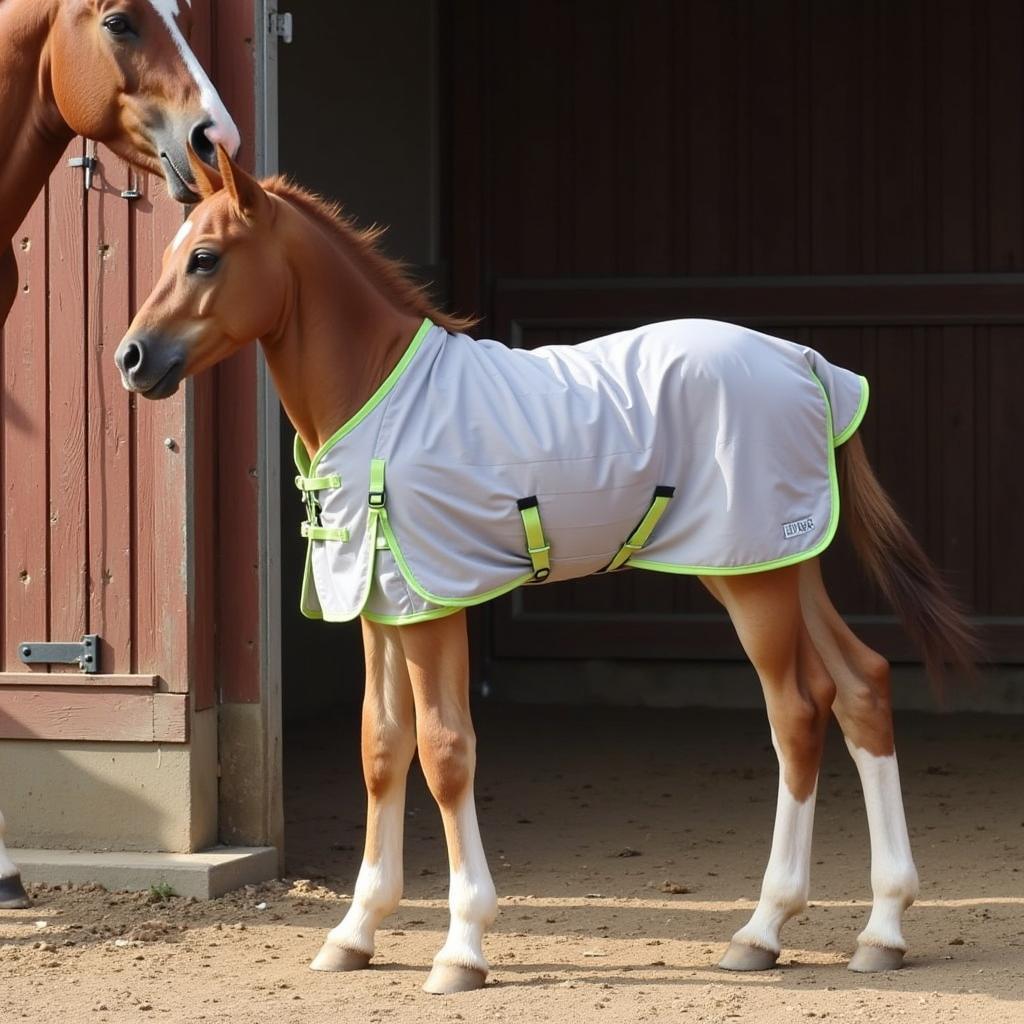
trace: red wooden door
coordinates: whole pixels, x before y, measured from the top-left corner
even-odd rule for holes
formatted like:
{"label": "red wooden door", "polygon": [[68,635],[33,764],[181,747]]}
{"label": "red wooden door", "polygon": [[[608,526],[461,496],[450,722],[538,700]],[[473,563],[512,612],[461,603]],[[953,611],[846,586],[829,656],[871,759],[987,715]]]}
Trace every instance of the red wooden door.
{"label": "red wooden door", "polygon": [[[240,518],[226,533],[225,548],[254,578],[242,595],[224,594],[220,662],[227,699],[258,700],[255,426],[255,363],[251,353],[212,378],[189,384],[165,403],[138,401],[122,389],[112,358],[115,346],[159,273],[163,249],[184,216],[157,178],[139,175],[101,146],[95,154],[100,162],[87,192],[82,169],[68,167],[67,159],[85,154],[86,143],[78,138],[62,159],[15,239],[21,287],[0,347],[0,512],[4,526],[0,555],[0,738],[185,740],[189,691],[197,711],[215,704],[214,660],[217,431],[223,433],[239,457],[219,473],[236,498],[229,506]],[[255,117],[251,38],[255,20],[251,0],[196,1],[192,45],[219,82],[247,137],[242,158],[251,165]],[[28,641],[79,641],[86,632],[101,636],[101,673],[89,676],[69,667],[22,665],[18,646]],[[222,39],[214,60],[212,39]],[[218,415],[217,390],[225,396]]]}
{"label": "red wooden door", "polygon": [[[3,337],[0,490],[4,527],[0,564],[0,738],[185,740],[186,696],[190,683],[188,557],[186,483],[189,473],[186,426],[190,397],[184,392],[164,404],[136,403],[121,387],[111,354],[159,267],[163,245],[183,214],[163,193],[162,183],[137,174],[103,148],[88,192],[82,169],[69,167],[67,158],[83,155],[85,143],[76,139],[15,238],[21,287]],[[100,635],[100,674],[86,675],[70,667],[22,664],[18,648],[29,641],[79,641],[87,632]]]}

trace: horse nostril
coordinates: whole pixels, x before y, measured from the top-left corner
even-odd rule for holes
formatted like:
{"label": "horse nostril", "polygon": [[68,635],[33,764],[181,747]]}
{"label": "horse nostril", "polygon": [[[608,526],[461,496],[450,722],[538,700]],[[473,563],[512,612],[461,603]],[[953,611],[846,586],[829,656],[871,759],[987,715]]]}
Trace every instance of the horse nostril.
{"label": "horse nostril", "polygon": [[142,364],[143,352],[141,345],[137,342],[131,341],[126,343],[118,354],[118,362],[122,371],[128,376]]}
{"label": "horse nostril", "polygon": [[217,167],[217,155],[215,146],[208,136],[207,131],[214,126],[212,120],[206,119],[195,124],[190,131],[189,140],[192,148],[199,158],[213,167]]}

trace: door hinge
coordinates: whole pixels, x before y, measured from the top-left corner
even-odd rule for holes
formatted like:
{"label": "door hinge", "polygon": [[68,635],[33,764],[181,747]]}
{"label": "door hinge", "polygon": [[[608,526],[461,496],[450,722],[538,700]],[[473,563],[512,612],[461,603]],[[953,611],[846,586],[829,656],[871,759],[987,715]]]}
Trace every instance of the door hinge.
{"label": "door hinge", "polygon": [[285,43],[289,44],[293,42],[293,15],[289,12],[282,12],[272,11],[269,15],[269,32],[273,35],[275,35]]}
{"label": "door hinge", "polygon": [[100,670],[100,636],[95,634],[86,634],[79,643],[23,642],[18,646],[20,660],[26,664],[77,664],[85,674],[97,674]]}

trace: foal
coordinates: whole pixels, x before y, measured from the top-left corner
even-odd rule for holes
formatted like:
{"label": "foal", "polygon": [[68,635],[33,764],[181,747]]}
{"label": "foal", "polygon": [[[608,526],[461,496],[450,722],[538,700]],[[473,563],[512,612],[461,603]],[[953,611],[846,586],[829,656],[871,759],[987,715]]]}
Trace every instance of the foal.
{"label": "foal", "polygon": [[[138,167],[165,176],[170,194],[181,202],[195,202],[194,181],[186,150],[187,139],[208,160],[215,161],[215,141],[235,150],[239,145],[238,130],[185,39],[191,26],[191,0],[0,0],[0,215],[0,330],[18,294],[18,270],[10,240],[76,133],[101,142]],[[0,812],[0,910],[29,907],[17,867],[5,852],[5,819]]]}
{"label": "foal", "polygon": [[[372,236],[360,234],[315,198],[278,178],[258,184],[221,153],[220,176],[195,168],[205,198],[167,254],[161,279],[115,355],[127,388],[156,399],[172,393],[183,378],[208,368],[240,346],[259,338],[288,416],[298,431],[297,453],[303,488],[346,487],[340,480],[317,481],[316,454],[342,425],[365,416],[402,367],[402,358],[424,315],[454,331],[461,325],[439,313],[372,247]],[[760,898],[750,921],[734,935],[720,965],[729,970],[758,970],[772,967],[780,951],[782,925],[806,905],[816,787],[828,715],[837,717],[862,780],[871,835],[873,907],[849,967],[860,972],[901,967],[906,948],[900,923],[918,888],[905,822],[894,746],[887,662],[853,635],[829,600],[816,557],[772,571],[701,577],[724,606],[761,681],[780,769],[776,825]],[[428,992],[447,993],[481,987],[488,973],[481,937],[497,912],[496,896],[479,835],[473,793],[476,752],[468,698],[468,660],[464,611],[450,609],[401,627],[363,617],[366,669],[362,751],[368,802],[366,847],[350,910],[312,962],[316,970],[341,971],[367,967],[374,950],[374,932],[401,899],[403,810],[406,773],[417,749],[428,785],[441,810],[450,859],[450,930],[425,986]],[[839,449],[845,506],[858,548],[934,667],[969,661],[971,633],[872,474],[858,436]],[[386,524],[382,478],[375,486],[371,469],[370,501],[388,544],[372,543],[380,556],[393,539]],[[307,534],[348,541],[346,529],[310,526]]]}

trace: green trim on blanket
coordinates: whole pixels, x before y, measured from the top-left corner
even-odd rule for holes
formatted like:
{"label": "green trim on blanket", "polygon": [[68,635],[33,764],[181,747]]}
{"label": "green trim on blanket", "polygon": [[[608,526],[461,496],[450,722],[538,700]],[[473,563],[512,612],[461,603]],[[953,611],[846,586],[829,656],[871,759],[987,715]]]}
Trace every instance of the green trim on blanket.
{"label": "green trim on blanket", "polygon": [[[298,433],[293,440],[293,460],[302,478],[314,478],[316,467],[336,443],[353,430],[367,417],[394,388],[421,346],[426,336],[434,326],[430,318],[424,318],[408,347],[390,374],[358,412],[332,434],[311,459]],[[304,617],[314,620],[324,620],[323,610],[314,610],[306,606],[305,599],[312,582],[312,538],[307,543],[307,547],[300,598],[300,612]],[[367,582],[372,578],[373,565],[376,555],[375,551],[377,516],[370,514],[367,525],[367,539],[374,547]],[[370,595],[367,584],[362,600],[363,606]],[[352,621],[330,619],[326,621]]]}
{"label": "green trim on blanket", "polygon": [[470,607],[503,595],[534,579],[534,574],[532,569],[524,574],[483,594],[464,598],[448,598],[430,593],[416,580],[402,552],[389,520],[386,509],[381,511],[379,518],[381,528],[390,550],[408,586],[422,598],[436,605],[454,608]]}
{"label": "green trim on blanket", "polygon": [[[427,334],[434,325],[429,318],[425,318],[413,338],[405,352],[390,374],[366,403],[324,443],[309,462],[308,468],[304,471],[301,463],[298,467],[303,476],[313,476],[317,466],[335,444],[357,427],[391,392],[416,354]],[[300,448],[303,457],[308,460],[308,454],[299,441],[296,451]]]}
{"label": "green trim on blanket", "polygon": [[[822,554],[832,542],[838,527],[840,511],[840,497],[835,455],[836,440],[833,430],[831,405],[826,391],[820,380],[812,373],[814,379],[818,386],[825,404],[827,434],[826,445],[830,486],[831,515],[824,537],[816,546],[805,551],[796,552],[792,555],[766,562],[724,567],[686,566],[640,559],[632,559],[627,563],[630,567],[673,574],[715,576],[726,576],[750,574],[778,569],[807,561]],[[866,405],[862,388],[862,403],[858,412],[862,417]],[[853,430],[843,431],[847,438],[852,434]]]}
{"label": "green trim on blanket", "polygon": [[866,412],[869,402],[870,385],[866,377],[861,376],[861,395],[858,407],[851,421],[842,432],[834,437],[833,444],[837,448],[848,441],[860,426]]}
{"label": "green trim on blanket", "polygon": [[457,613],[463,609],[456,607],[441,607],[416,613],[411,613],[407,615],[393,616],[380,615],[364,611],[360,613],[360,617],[374,623],[385,625],[410,625],[420,622],[429,621],[449,616]]}

